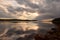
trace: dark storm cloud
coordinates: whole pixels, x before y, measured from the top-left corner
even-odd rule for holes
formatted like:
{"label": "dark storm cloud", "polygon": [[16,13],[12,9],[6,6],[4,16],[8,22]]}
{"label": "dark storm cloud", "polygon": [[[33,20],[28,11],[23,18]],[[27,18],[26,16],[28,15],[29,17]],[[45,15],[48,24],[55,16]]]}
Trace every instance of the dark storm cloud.
{"label": "dark storm cloud", "polygon": [[[8,7],[8,11],[14,13],[15,11],[20,12],[26,11],[27,12],[35,12],[35,10],[33,9],[26,8],[20,7],[16,8],[16,9]],[[9,8],[10,8],[10,9],[9,10]]]}
{"label": "dark storm cloud", "polygon": [[[48,17],[52,16],[55,17],[55,16],[58,17],[60,17],[55,15],[60,15],[60,10],[59,12],[60,8],[60,5],[59,7],[60,3],[60,0],[45,0],[42,6],[40,3],[39,5],[35,4],[34,5],[31,1],[27,0],[15,0],[20,4],[25,4],[27,6],[31,7],[32,9],[36,9],[37,7],[38,11],[36,11],[43,14],[44,13],[52,14]],[[47,7],[42,7],[45,5]],[[49,15],[45,14],[48,15],[44,17],[46,17]],[[42,1],[43,1],[44,0],[42,0]]]}
{"label": "dark storm cloud", "polygon": [[[46,19],[47,17],[47,19],[51,18],[55,18],[60,17],[59,14],[60,16],[60,1],[58,0],[45,0],[46,5],[45,3],[46,6],[38,10],[39,13],[41,14],[45,14],[45,15],[37,17],[39,19]],[[46,15],[46,13],[47,13],[47,14]],[[49,14],[49,15],[48,16],[48,14]]]}
{"label": "dark storm cloud", "polygon": [[8,14],[2,9],[0,7],[0,18],[12,18],[12,16]]}
{"label": "dark storm cloud", "polygon": [[32,1],[28,0],[16,0],[19,4],[23,4],[33,9],[35,9],[39,8],[39,5],[32,3]]}
{"label": "dark storm cloud", "polygon": [[[41,2],[39,1],[39,4],[38,5],[34,3],[32,3],[32,1],[29,0],[16,0],[18,2],[19,5],[26,5],[26,7],[29,7],[29,8],[17,7],[17,8],[15,8],[11,6],[7,6],[7,9],[9,13],[7,13],[5,11],[3,11],[3,9],[0,9],[0,19],[1,17],[7,18],[8,17],[8,18],[19,18],[16,16],[17,13],[16,13],[16,10],[17,12],[23,12],[18,14],[22,14],[25,10],[26,12],[30,12],[32,13],[36,11],[39,13],[39,16],[35,18],[37,19],[40,20],[40,19],[50,19],[50,18],[56,18],[56,17],[60,17],[60,0],[44,0],[44,3],[43,0],[41,0],[43,4],[41,4]],[[37,26],[39,26],[39,28],[38,31],[43,33],[45,32],[45,29],[48,30],[53,26],[51,24],[44,24],[44,23],[40,23],[40,21]],[[33,32],[36,32],[35,30],[28,30],[24,32],[23,29],[21,31],[18,30],[16,31],[16,34],[19,34],[20,33],[20,34],[24,34],[25,33],[25,34],[28,34]],[[13,24],[13,25],[11,24],[8,25],[7,23],[6,26],[10,28],[12,26],[12,27],[15,27],[18,28],[18,27],[21,27],[21,25],[24,26],[22,28],[24,28],[25,27],[25,25],[22,25],[25,22],[21,23],[21,25],[20,24],[18,25],[18,22],[17,25],[16,24]],[[9,30],[8,32],[11,32],[11,30]],[[13,32],[15,33],[15,31],[12,31],[12,34]],[[41,27],[43,28],[40,30]],[[3,26],[5,27],[3,23]],[[28,26],[28,24],[26,26]],[[29,24],[31,26],[31,25]],[[9,35],[9,33],[8,34]],[[44,6],[45,5],[45,6]],[[37,9],[37,10],[36,10]],[[41,14],[42,14],[42,15]],[[14,16],[15,15],[15,16]],[[32,24],[32,23],[31,23]],[[16,26],[17,26],[17,27]],[[35,27],[35,26],[34,26]],[[44,30],[43,29],[44,29]],[[21,31],[22,31],[22,32]],[[20,32],[21,32],[21,33]],[[21,38],[20,38],[21,39]],[[22,39],[23,39],[23,38]]]}
{"label": "dark storm cloud", "polygon": [[[41,19],[41,18],[44,19],[48,17],[48,18],[52,18],[53,17],[53,18],[60,17],[59,15],[60,15],[60,0],[40,0],[38,1],[39,4],[35,4],[35,3],[33,3],[32,1],[29,0],[16,0],[16,1],[19,5],[25,5],[26,7],[29,7],[29,8],[24,8],[19,6],[20,7],[15,8],[11,6],[7,6],[7,9],[9,13],[7,14],[8,13],[2,12],[0,11],[2,14],[1,14],[1,18],[2,16],[4,17],[7,16],[7,17],[12,17],[12,15],[18,14],[16,13],[16,10],[17,12],[23,12],[26,11],[26,12],[34,12],[37,11],[39,14],[45,14],[45,15],[39,16],[39,17],[36,17],[36,19]],[[14,18],[15,16],[13,17]],[[20,13],[20,14],[22,14]],[[48,13],[46,14],[46,13]],[[4,16],[4,15],[6,15]],[[37,10],[36,10],[37,9]],[[9,16],[8,15],[9,15]]]}

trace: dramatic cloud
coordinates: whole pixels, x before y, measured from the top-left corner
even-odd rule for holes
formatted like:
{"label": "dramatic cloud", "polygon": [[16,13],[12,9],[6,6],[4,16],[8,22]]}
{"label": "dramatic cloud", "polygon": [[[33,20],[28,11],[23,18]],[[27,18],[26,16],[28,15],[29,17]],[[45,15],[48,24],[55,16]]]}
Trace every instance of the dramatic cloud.
{"label": "dramatic cloud", "polygon": [[[8,18],[20,18],[20,19],[29,19],[30,16],[29,15],[33,16],[32,18],[30,18],[30,19],[39,19],[40,20],[40,19],[45,19],[45,18],[56,18],[56,17],[60,17],[59,15],[60,15],[60,11],[59,10],[60,10],[60,1],[59,0],[2,0],[0,1],[0,7],[1,9],[0,9],[0,19],[2,17],[3,18],[3,17],[6,17],[7,18],[8,17]],[[27,14],[25,15],[25,14]],[[26,16],[26,15],[28,15]],[[36,15],[37,14],[37,15]],[[34,16],[33,15],[34,15]]]}
{"label": "dramatic cloud", "polygon": [[[36,20],[39,20],[39,21],[36,22],[20,22],[20,23],[8,23],[8,22],[5,23],[2,22],[2,23],[0,23],[0,27],[2,27],[2,30],[4,31],[3,29],[5,28],[7,28],[8,30],[7,30],[2,35],[0,35],[1,36],[4,35],[7,32],[7,36],[9,36],[9,34],[11,34],[10,36],[11,36],[11,38],[9,37],[7,37],[11,39],[12,38],[16,39],[18,37],[22,36],[23,38],[22,39],[25,37],[24,35],[28,35],[32,33],[34,34],[34,33],[37,33],[37,32],[39,33],[42,32],[42,34],[45,33],[47,30],[50,30],[52,27],[54,27],[54,25],[50,23],[47,22],[44,23],[44,22],[41,22],[40,20],[44,20],[45,21],[45,18],[46,20],[48,19],[48,20],[54,18],[60,17],[60,0],[0,0],[0,18],[16,18],[16,19],[28,19],[31,20],[31,19],[36,19]],[[10,40],[6,38],[7,40]],[[18,35],[20,33],[20,35]],[[22,33],[23,35],[21,35]],[[16,35],[16,34],[18,34]],[[31,36],[33,36],[31,35]],[[26,40],[24,39],[24,40]],[[8,32],[7,31],[8,31]],[[12,36],[11,35],[12,35]],[[4,39],[5,40],[5,39]],[[29,39],[28,39],[29,40]]]}

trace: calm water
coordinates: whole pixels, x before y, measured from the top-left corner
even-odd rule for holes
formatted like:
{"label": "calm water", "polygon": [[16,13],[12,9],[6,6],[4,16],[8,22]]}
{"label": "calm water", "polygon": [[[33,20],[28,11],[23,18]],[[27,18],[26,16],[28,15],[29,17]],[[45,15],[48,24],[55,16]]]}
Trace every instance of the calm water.
{"label": "calm water", "polygon": [[[24,37],[27,35],[36,34],[37,33],[44,34],[53,27],[55,26],[52,24],[47,23],[37,22],[32,21],[30,22],[25,22],[21,21],[16,23],[10,22],[0,22],[0,36],[2,36],[6,34],[7,34],[8,37],[10,34],[11,38],[13,34],[14,35],[13,38]],[[18,34],[19,34],[19,35],[18,36]]]}
{"label": "calm water", "polygon": [[[0,33],[6,30],[6,29],[9,29],[10,30],[10,29],[19,30],[22,31],[26,33],[27,32],[27,33],[37,33],[37,32],[41,32],[42,33],[42,32],[45,32],[51,29],[51,28],[55,26],[53,24],[49,24],[50,23],[34,22],[33,20],[32,22],[23,22],[22,20],[21,22],[13,23],[13,22],[0,22],[0,31],[2,31]],[[28,31],[28,32],[27,31]],[[30,31],[30,32],[29,32]]]}

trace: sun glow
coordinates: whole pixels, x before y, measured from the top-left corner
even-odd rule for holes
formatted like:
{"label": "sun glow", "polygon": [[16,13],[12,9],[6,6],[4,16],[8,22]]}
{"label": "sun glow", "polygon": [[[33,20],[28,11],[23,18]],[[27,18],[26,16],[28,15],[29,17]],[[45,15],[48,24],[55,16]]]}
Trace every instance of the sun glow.
{"label": "sun glow", "polygon": [[23,14],[17,19],[30,19],[28,20],[34,19],[38,16],[39,16],[37,12],[33,13],[28,12],[24,11]]}
{"label": "sun glow", "polygon": [[[12,0],[1,0],[0,4],[0,8],[2,8],[6,14],[10,15],[15,18],[20,19],[30,19],[28,20],[33,19],[34,19],[38,16],[39,16],[37,11],[35,10],[33,10],[29,7],[23,4],[24,5],[22,5],[18,3],[16,2],[18,1]],[[13,9],[15,9],[19,7],[21,7],[24,9],[20,9],[25,11],[21,12],[15,11],[13,10],[16,14],[9,12],[8,9],[9,6],[13,7]],[[29,12],[25,10],[28,9],[34,11],[36,12],[31,13],[33,12]],[[33,0],[34,3],[36,0]],[[5,6],[5,7],[4,8],[4,6]]]}

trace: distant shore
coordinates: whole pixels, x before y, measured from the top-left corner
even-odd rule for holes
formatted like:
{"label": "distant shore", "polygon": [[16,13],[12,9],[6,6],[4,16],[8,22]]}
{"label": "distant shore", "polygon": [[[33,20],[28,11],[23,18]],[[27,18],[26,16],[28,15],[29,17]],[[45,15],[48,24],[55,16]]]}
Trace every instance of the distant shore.
{"label": "distant shore", "polygon": [[0,21],[38,21],[36,20],[27,20],[15,19],[0,19]]}

